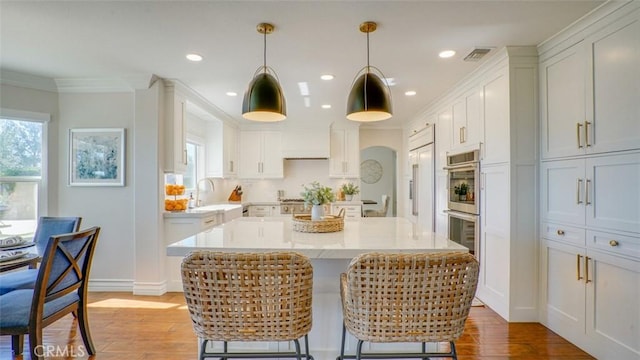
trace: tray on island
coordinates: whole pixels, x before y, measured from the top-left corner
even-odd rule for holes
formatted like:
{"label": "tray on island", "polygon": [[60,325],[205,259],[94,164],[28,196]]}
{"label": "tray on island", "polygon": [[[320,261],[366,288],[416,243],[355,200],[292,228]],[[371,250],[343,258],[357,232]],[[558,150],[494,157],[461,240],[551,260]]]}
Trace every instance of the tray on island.
{"label": "tray on island", "polygon": [[293,231],[312,233],[322,233],[343,231],[344,227],[344,217],[339,214],[340,215],[327,215],[323,216],[322,220],[311,220],[311,215],[293,215]]}

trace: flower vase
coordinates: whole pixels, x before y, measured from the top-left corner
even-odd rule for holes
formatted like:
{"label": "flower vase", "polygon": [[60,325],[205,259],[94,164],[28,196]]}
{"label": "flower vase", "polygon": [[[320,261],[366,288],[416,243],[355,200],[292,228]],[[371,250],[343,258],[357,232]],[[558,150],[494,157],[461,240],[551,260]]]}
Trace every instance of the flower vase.
{"label": "flower vase", "polygon": [[353,197],[353,195],[345,195],[346,202],[347,201],[352,201]]}
{"label": "flower vase", "polygon": [[319,220],[323,220],[322,219],[324,215],[324,209],[323,205],[313,205],[311,209],[311,220],[315,221]]}

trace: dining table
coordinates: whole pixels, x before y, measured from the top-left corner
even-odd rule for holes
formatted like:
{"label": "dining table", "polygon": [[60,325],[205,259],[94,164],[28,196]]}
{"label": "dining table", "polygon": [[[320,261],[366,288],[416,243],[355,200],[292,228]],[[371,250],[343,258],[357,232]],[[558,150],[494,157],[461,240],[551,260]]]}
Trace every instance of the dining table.
{"label": "dining table", "polygon": [[0,247],[0,252],[14,252],[18,251],[20,252],[11,257],[0,258],[0,273],[25,267],[32,268],[36,268],[41,256],[39,252],[39,247],[35,246],[32,235],[23,237],[24,241],[13,246],[8,246]]}

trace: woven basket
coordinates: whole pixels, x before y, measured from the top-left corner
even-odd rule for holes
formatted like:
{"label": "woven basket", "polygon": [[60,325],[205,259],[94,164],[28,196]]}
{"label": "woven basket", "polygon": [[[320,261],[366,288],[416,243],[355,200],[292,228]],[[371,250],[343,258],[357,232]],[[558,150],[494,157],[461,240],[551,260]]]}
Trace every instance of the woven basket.
{"label": "woven basket", "polygon": [[293,231],[312,233],[322,233],[342,231],[344,228],[344,216],[325,215],[322,220],[311,220],[311,215],[293,215]]}

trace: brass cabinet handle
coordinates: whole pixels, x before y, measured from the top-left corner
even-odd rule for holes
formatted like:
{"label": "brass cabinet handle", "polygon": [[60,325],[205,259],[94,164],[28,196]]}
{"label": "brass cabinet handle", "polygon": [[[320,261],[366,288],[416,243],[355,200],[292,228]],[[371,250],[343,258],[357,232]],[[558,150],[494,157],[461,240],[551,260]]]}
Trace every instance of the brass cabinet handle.
{"label": "brass cabinet handle", "polygon": [[563,236],[565,235],[565,231],[561,229],[558,229],[557,232],[558,235]]}
{"label": "brass cabinet handle", "polygon": [[578,148],[583,148],[581,141],[581,127],[584,125],[580,123],[577,123],[577,130],[576,135],[577,133],[577,138]]}
{"label": "brass cabinet handle", "polygon": [[585,121],[585,143],[586,147],[590,147],[591,145],[589,141],[589,126],[593,125],[592,124],[591,122],[587,121]]}
{"label": "brass cabinet handle", "polygon": [[583,277],[581,276],[580,269],[580,261],[582,257],[580,254],[577,254],[577,280],[581,280]]}
{"label": "brass cabinet handle", "polygon": [[615,247],[619,245],[619,242],[615,240],[610,240],[609,243],[610,246]]}
{"label": "brass cabinet handle", "polygon": [[583,180],[581,179],[577,179],[576,186],[576,203],[578,204],[582,204],[582,201],[580,197],[580,191],[581,185]]}
{"label": "brass cabinet handle", "polygon": [[589,261],[591,258],[587,256],[585,258],[585,283],[589,283],[593,281],[589,279]]}
{"label": "brass cabinet handle", "polygon": [[591,205],[590,197],[589,195],[590,191],[590,187],[591,181],[590,179],[586,179],[585,186],[585,204],[587,205]]}

